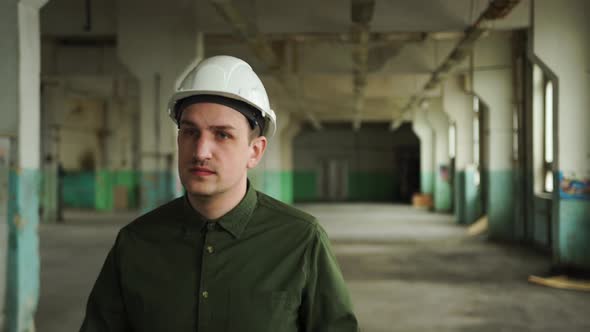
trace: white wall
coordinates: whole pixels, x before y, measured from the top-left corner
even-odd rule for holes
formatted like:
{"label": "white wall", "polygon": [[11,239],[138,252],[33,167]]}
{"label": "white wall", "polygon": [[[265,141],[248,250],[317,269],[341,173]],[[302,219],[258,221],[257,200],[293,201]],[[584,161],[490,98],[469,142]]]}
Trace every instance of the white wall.
{"label": "white wall", "polygon": [[435,99],[428,102],[427,119],[434,133],[434,157],[435,159],[434,166],[437,171],[439,166],[444,165],[448,166],[450,161],[449,156],[448,134],[449,126],[449,119],[447,114],[443,111],[441,99]]}
{"label": "white wall", "polygon": [[443,87],[443,109],[449,116],[451,121],[455,123],[456,127],[456,145],[455,168],[458,170],[463,170],[469,164],[473,162],[473,96],[465,92],[461,84],[462,79],[458,76],[453,76],[445,81]]}
{"label": "white wall", "polygon": [[590,123],[590,42],[588,35],[590,24],[587,14],[590,9],[590,2],[583,0],[551,1],[543,0],[536,0],[533,15],[534,24],[533,47],[534,55],[547,65],[557,78],[558,104],[558,117],[559,153],[558,157],[559,169],[565,173],[573,174],[576,178],[590,177],[590,131],[588,127]]}
{"label": "white wall", "polygon": [[513,131],[512,127],[513,95],[512,73],[510,56],[511,52],[511,43],[510,34],[497,32],[488,36],[486,42],[476,44],[474,51],[474,91],[489,108],[489,121],[485,121],[484,133],[490,143],[487,150],[489,165],[489,170],[507,170],[512,169],[512,147]]}
{"label": "white wall", "polygon": [[[147,6],[140,0],[132,0],[119,3],[117,14],[117,26],[118,54],[121,60],[139,80],[140,106],[141,154],[147,156],[141,159],[141,168],[145,171],[163,170],[164,164],[163,158],[154,158],[156,152],[176,155],[176,127],[167,115],[167,102],[174,89],[174,85],[179,75],[185,70],[186,66],[202,52],[197,50],[197,21],[195,17],[197,10],[194,2],[175,0],[177,1],[160,2]],[[156,144],[156,121],[159,121],[161,140]],[[158,74],[160,78],[159,92],[156,92],[156,78]]]}
{"label": "white wall", "polygon": [[47,5],[42,8],[41,14],[43,18],[41,22],[41,27],[45,35],[55,35],[70,36],[74,35],[95,36],[115,35],[117,23],[115,13],[117,4],[117,0],[110,0],[90,1],[91,5],[91,28],[89,32],[84,29],[86,22],[86,1],[74,0],[51,0]]}
{"label": "white wall", "polygon": [[19,70],[18,81],[19,92],[18,107],[19,120],[18,124],[19,130],[19,163],[20,167],[33,169],[38,169],[40,162],[40,151],[39,147],[40,129],[40,94],[38,88],[40,85],[41,63],[40,48],[39,8],[47,1],[29,1],[19,3],[19,8],[18,12],[19,20],[19,43],[18,52],[20,60],[18,66]]}
{"label": "white wall", "polygon": [[[62,45],[56,36],[48,36],[42,31],[45,37],[43,44],[42,59],[42,70],[44,90],[43,110],[44,114],[44,129],[43,148],[44,156],[50,155],[57,156],[67,170],[80,170],[80,159],[84,153],[92,153],[97,169],[128,169],[132,167],[133,153],[132,149],[133,143],[132,125],[137,117],[138,86],[136,81],[118,59],[114,45]],[[52,8],[42,11],[47,16],[56,15]],[[99,135],[101,130],[106,131],[106,139],[101,142]]]}
{"label": "white wall", "polygon": [[[435,168],[434,161],[434,132],[428,120],[426,109],[419,108],[413,114],[413,128],[420,140],[420,157],[421,173],[433,173]],[[434,188],[429,188],[431,193]]]}
{"label": "white wall", "polygon": [[18,104],[18,83],[19,66],[18,51],[19,45],[18,22],[18,16],[14,14],[17,12],[18,1],[13,0],[11,1],[0,1],[0,34],[2,42],[0,46],[0,74],[4,79],[0,79],[0,109],[2,120],[0,123],[0,135],[17,135],[18,112],[17,110]]}

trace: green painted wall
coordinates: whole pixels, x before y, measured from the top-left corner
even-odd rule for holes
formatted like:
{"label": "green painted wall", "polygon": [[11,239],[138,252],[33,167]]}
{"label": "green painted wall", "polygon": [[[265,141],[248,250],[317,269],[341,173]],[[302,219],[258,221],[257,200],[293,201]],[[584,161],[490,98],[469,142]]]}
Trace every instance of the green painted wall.
{"label": "green painted wall", "polygon": [[465,187],[465,171],[456,171],[454,179],[454,193],[455,197],[454,212],[455,217],[458,224],[466,224],[467,220],[465,210],[466,206]]}
{"label": "green painted wall", "polygon": [[549,248],[550,243],[549,234],[550,236],[551,221],[552,199],[539,197],[534,197],[533,199],[534,211],[532,223],[532,240],[534,244],[538,246],[543,247]]}
{"label": "green painted wall", "polygon": [[[384,172],[353,172],[348,173],[348,196],[345,200],[352,201],[385,201],[390,202],[399,199],[399,180],[395,174]],[[293,173],[293,198],[295,202],[306,202],[320,200],[321,198],[318,192],[317,187],[318,176],[315,171],[297,171]]]}
{"label": "green painted wall", "polygon": [[42,170],[41,183],[40,202],[42,209],[42,217],[43,221],[54,221],[57,217],[58,199],[58,178],[56,170]]}
{"label": "green painted wall", "polygon": [[67,172],[62,179],[63,197],[65,207],[95,209],[96,199],[96,187],[95,172]]}
{"label": "green painted wall", "polygon": [[393,201],[399,198],[399,185],[397,177],[393,173],[377,172],[356,172],[354,171],[349,173],[348,182],[349,180],[348,195],[349,195],[348,199],[352,201]]}
{"label": "green painted wall", "polygon": [[34,316],[39,297],[40,277],[40,264],[38,232],[39,216],[38,212],[41,172],[36,169],[25,169],[17,171],[12,170],[9,175],[8,228],[8,243],[6,293],[5,299],[5,314],[7,331],[33,331]]}
{"label": "green painted wall", "polygon": [[464,203],[465,208],[464,215],[466,224],[470,224],[476,221],[483,214],[482,209],[481,185],[477,186],[475,183],[475,178],[476,174],[475,170],[469,169],[465,171],[464,196]]}
{"label": "green painted wall", "polygon": [[250,172],[249,178],[252,184],[258,190],[272,197],[289,204],[293,203],[294,199],[294,186],[293,171],[272,171],[264,170],[266,171]]}
{"label": "green painted wall", "polygon": [[129,170],[125,171],[113,171],[104,170],[96,172],[96,193],[95,206],[97,210],[108,211],[113,210],[115,203],[115,190],[122,187],[126,192],[127,204],[129,208],[135,208],[138,206],[137,187],[139,183],[139,176],[138,172]]}
{"label": "green painted wall", "polygon": [[420,184],[421,192],[424,193],[428,193],[432,194],[434,191],[434,172],[430,171],[421,171],[420,176]]}
{"label": "green painted wall", "polygon": [[112,172],[105,170],[100,170],[95,173],[96,188],[95,201],[95,208],[100,211],[109,211],[113,210],[113,189]]}
{"label": "green painted wall", "polygon": [[148,212],[169,201],[174,198],[174,194],[175,180],[173,172],[161,171],[153,171],[151,172],[143,172],[138,176],[140,191],[140,208],[142,212]]}
{"label": "green painted wall", "polygon": [[293,174],[293,198],[295,202],[300,202],[313,201],[318,199],[317,184],[317,177],[315,171],[294,171]]}
{"label": "green painted wall", "polygon": [[65,175],[63,179],[63,187],[64,203],[66,207],[76,208],[95,209],[101,211],[111,211],[114,207],[114,193],[116,188],[121,187],[125,188],[127,192],[128,207],[133,208],[138,207],[137,187],[139,183],[139,176],[138,172],[128,170],[126,171],[117,171],[101,170],[96,172],[70,172]]}
{"label": "green painted wall", "polygon": [[435,211],[440,212],[447,212],[451,211],[452,199],[452,190],[451,185],[449,181],[441,177],[441,176],[438,172],[435,177],[434,192],[434,207]]}
{"label": "green painted wall", "polygon": [[513,182],[513,170],[495,171],[492,170],[487,173],[487,181],[489,193],[487,199],[488,201],[487,208],[490,237],[494,239],[503,240],[514,240],[514,207]]}
{"label": "green painted wall", "polygon": [[586,269],[590,269],[590,201],[586,200],[566,199],[559,200],[559,224],[558,239],[559,243],[558,248],[558,261],[562,264],[574,265]]}
{"label": "green painted wall", "polygon": [[524,178],[520,171],[516,167],[513,173],[514,177],[514,186],[513,184],[515,202],[514,203],[514,236],[515,240],[526,241],[526,229],[525,220],[526,206],[523,202],[525,193],[525,187],[523,186]]}

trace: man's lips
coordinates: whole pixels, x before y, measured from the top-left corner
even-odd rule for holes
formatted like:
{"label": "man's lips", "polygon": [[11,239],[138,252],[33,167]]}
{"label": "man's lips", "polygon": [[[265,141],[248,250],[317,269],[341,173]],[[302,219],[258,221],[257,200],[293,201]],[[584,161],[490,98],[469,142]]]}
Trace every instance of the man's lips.
{"label": "man's lips", "polygon": [[190,169],[189,167],[189,172],[192,174],[200,176],[203,176],[212,175],[216,173],[212,170],[204,167],[191,167]]}

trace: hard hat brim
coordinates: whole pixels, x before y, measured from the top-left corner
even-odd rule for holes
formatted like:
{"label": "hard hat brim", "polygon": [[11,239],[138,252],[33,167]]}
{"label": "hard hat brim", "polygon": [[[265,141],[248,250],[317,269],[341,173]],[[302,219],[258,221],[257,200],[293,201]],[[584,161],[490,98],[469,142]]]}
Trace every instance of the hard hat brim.
{"label": "hard hat brim", "polygon": [[180,91],[174,94],[168,104],[168,113],[173,122],[178,125],[176,113],[176,105],[178,101],[188,97],[202,95],[215,95],[241,101],[252,107],[260,112],[265,120],[264,132],[261,134],[269,138],[273,136],[276,130],[276,119],[273,118],[274,114],[270,114],[266,112],[259,107],[248,100],[236,94],[225,92],[201,90],[197,91],[193,90],[187,90],[183,91]]}

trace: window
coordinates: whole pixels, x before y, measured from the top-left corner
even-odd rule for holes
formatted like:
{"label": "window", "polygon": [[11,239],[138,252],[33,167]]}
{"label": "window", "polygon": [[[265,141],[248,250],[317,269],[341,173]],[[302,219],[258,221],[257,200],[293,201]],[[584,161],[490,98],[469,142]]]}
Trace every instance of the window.
{"label": "window", "polygon": [[515,105],[513,108],[513,116],[512,120],[513,128],[512,126],[513,131],[513,135],[512,140],[513,144],[512,149],[513,155],[513,159],[514,161],[518,161],[519,157],[519,120],[518,107]]}
{"label": "window", "polygon": [[545,85],[544,97],[543,128],[544,134],[543,147],[544,153],[543,163],[544,185],[544,192],[553,192],[553,158],[554,154],[553,149],[553,99],[554,93],[553,84],[550,80]]}
{"label": "window", "polygon": [[455,123],[452,123],[449,127],[449,136],[448,134],[449,142],[449,157],[450,159],[455,158],[456,152],[456,127]]}
{"label": "window", "polygon": [[480,183],[480,111],[479,113],[480,105],[479,97],[475,96],[473,98],[473,112],[474,110],[473,119],[473,159],[475,167],[474,183],[477,187]]}
{"label": "window", "polygon": [[555,83],[548,76],[546,70],[538,65],[533,65],[532,80],[532,108],[533,114],[532,118],[533,126],[533,160],[534,190],[536,194],[551,193],[554,191],[554,178],[553,171],[555,154],[553,142],[554,140],[554,121]]}

